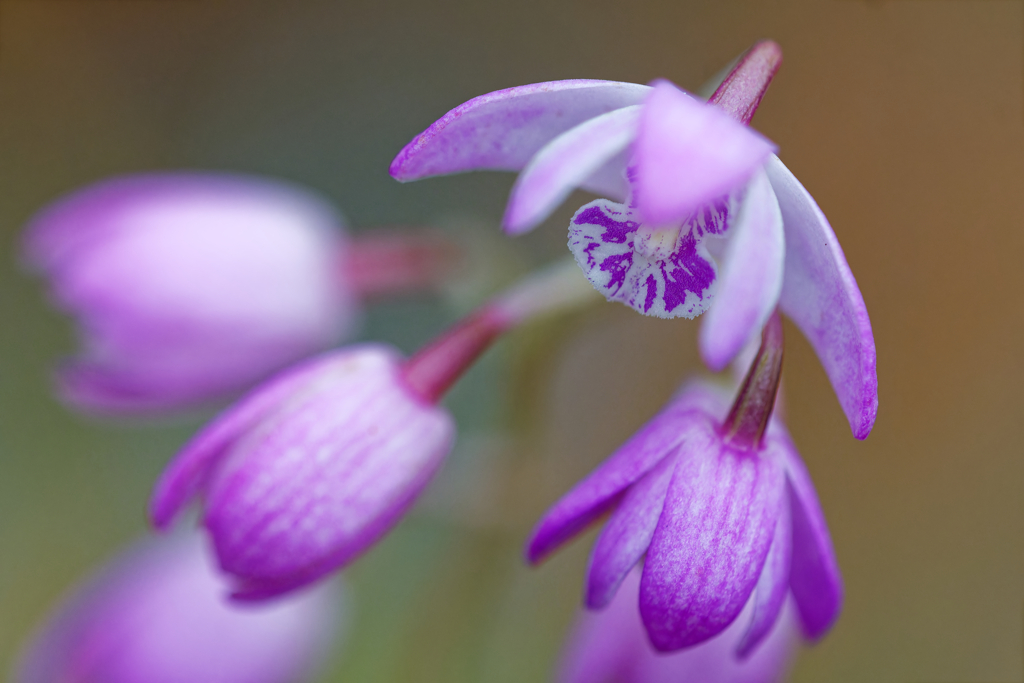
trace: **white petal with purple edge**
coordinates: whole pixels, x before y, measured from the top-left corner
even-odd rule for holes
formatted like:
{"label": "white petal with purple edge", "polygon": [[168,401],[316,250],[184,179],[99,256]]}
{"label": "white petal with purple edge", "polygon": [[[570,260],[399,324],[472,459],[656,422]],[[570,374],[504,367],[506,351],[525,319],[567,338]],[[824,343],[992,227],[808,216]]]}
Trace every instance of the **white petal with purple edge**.
{"label": "white petal with purple edge", "polygon": [[[577,187],[581,185],[611,159],[628,146],[634,136],[641,106],[637,105],[616,110],[590,119],[555,138],[536,154],[520,175],[512,191],[503,222],[506,231],[512,234],[523,233],[535,227]],[[617,170],[620,176],[624,173],[624,167]]]}
{"label": "white petal with purple edge", "polygon": [[783,284],[785,245],[782,215],[766,174],[758,170],[748,187],[736,220],[730,231],[730,239],[723,257],[715,303],[705,315],[699,339],[701,355],[710,370],[722,371],[751,338],[761,330],[777,304]]}
{"label": "white petal with purple edge", "polygon": [[391,164],[390,172],[393,177],[403,182],[434,176],[476,170],[521,170],[541,148],[558,135],[593,117],[624,107],[640,104],[650,88],[644,85],[598,80],[576,79],[532,84],[493,92],[475,98],[453,109],[406,145]]}
{"label": "white petal with purple edge", "polygon": [[807,191],[774,154],[765,166],[779,203],[786,235],[785,271],[780,301],[781,310],[800,328],[815,350],[830,380],[856,438],[864,440],[871,431],[877,411],[876,351],[871,326],[864,301],[835,234],[821,210]]}
{"label": "white petal with purple edge", "polygon": [[769,140],[733,119],[722,110],[686,94],[667,81],[654,81],[643,108],[634,155],[637,174],[635,182],[636,200],[645,222],[658,225],[679,222],[703,205],[735,189],[747,181],[775,148]]}

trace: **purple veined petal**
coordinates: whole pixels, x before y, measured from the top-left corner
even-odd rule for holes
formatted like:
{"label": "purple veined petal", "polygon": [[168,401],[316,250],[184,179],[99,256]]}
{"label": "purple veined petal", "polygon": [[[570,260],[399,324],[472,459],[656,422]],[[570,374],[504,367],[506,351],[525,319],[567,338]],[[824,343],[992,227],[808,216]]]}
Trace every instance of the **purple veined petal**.
{"label": "purple veined petal", "polygon": [[780,507],[780,512],[770,549],[752,598],[753,604],[753,613],[748,626],[736,648],[736,655],[745,660],[759,647],[775,625],[784,605],[789,589],[790,570],[792,551],[792,525],[788,499]]}
{"label": "purple veined petal", "polygon": [[586,120],[625,107],[640,104],[649,90],[648,86],[600,80],[574,79],[533,84],[496,91],[472,99],[450,111],[411,141],[397,156],[390,166],[391,176],[403,182],[434,176],[477,170],[520,170],[549,141]]}
{"label": "purple veined petal", "polygon": [[[532,229],[546,218],[568,195],[628,146],[635,135],[641,107],[635,105],[615,110],[590,119],[563,133],[551,141],[532,158],[518,178],[512,192],[503,221],[504,229],[511,234],[520,234]],[[625,171],[624,166],[618,169],[620,177]]]}
{"label": "purple veined petal", "polygon": [[671,651],[697,644],[715,636],[736,619],[755,588],[771,544],[785,489],[782,469],[775,459],[756,456],[756,452],[733,450],[725,446],[714,428],[707,426],[703,435],[695,435],[683,446],[645,562],[641,585],[640,610],[653,645],[661,651]]}
{"label": "purple veined petal", "polygon": [[827,373],[856,438],[865,439],[872,429],[877,411],[876,351],[870,322],[864,301],[835,234],[814,199],[774,154],[766,164],[766,170],[778,200],[783,218],[786,237],[785,273],[780,302],[781,310],[794,321],[811,343]]}
{"label": "purple veined petal", "polygon": [[792,521],[793,544],[790,577],[790,587],[796,603],[805,634],[811,639],[818,639],[829,630],[839,615],[843,599],[843,583],[824,515],[809,474],[785,431],[780,429],[778,435],[769,437],[779,440],[785,462],[788,495]]}
{"label": "purple veined petal", "polygon": [[758,170],[750,183],[740,209],[740,214],[732,230],[718,277],[718,288],[714,302],[706,314],[700,333],[700,349],[702,357],[710,369],[717,372],[723,370],[751,338],[759,332],[777,305],[783,282],[785,247],[782,215],[766,174]]}
{"label": "purple veined petal", "polygon": [[629,488],[605,525],[592,550],[587,576],[585,603],[589,609],[603,609],[614,597],[623,580],[646,553],[662,510],[665,496],[677,459],[670,453],[657,466]]}
{"label": "purple veined petal", "polygon": [[645,475],[693,432],[701,428],[709,419],[696,411],[674,410],[670,408],[658,414],[621,446],[618,450],[549,509],[535,527],[526,550],[526,557],[529,563],[536,563],[584,529],[614,504],[625,489]]}
{"label": "purple veined petal", "polygon": [[238,578],[237,598],[263,598],[309,583],[354,559],[393,526],[409,508],[440,467],[455,438],[454,423],[447,411],[410,394],[400,376],[396,354],[386,347],[365,346],[338,356],[313,379],[300,396],[292,398],[240,441],[217,470],[208,487],[204,520],[214,542],[222,568]]}
{"label": "purple veined petal", "polygon": [[332,356],[328,355],[312,359],[280,373],[255,389],[238,403],[225,411],[194,437],[179,453],[165,470],[156,484],[150,501],[149,514],[153,524],[159,529],[165,530],[181,510],[204,486],[212,470],[236,438],[274,410],[300,386],[314,376]]}
{"label": "purple veined petal", "polygon": [[634,184],[636,201],[645,223],[656,225],[678,223],[702,206],[735,189],[749,179],[775,148],[769,140],[733,119],[720,109],[702,102],[683,92],[666,80],[654,82],[643,107],[634,154],[637,176]]}

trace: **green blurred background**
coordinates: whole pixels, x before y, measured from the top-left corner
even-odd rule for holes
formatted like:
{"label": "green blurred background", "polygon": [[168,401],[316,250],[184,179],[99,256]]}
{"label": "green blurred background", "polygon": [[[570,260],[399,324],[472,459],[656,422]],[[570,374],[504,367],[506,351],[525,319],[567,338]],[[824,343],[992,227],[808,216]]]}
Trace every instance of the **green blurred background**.
{"label": "green blurred background", "polygon": [[[306,184],[336,201],[355,226],[415,222],[487,233],[506,262],[525,266],[563,255],[567,218],[587,197],[575,195],[545,226],[512,245],[496,237],[512,175],[477,173],[401,186],[386,175],[389,161],[409,139],[448,109],[477,94],[523,83],[577,77],[645,82],[661,76],[694,90],[757,39],[770,36],[782,45],[786,60],[753,124],[780,145],[782,157],[817,199],[836,229],[868,304],[878,347],[880,407],[877,425],[867,442],[854,441],[813,352],[790,326],[786,374],[789,424],[817,483],[848,587],[844,614],[830,636],[798,658],[794,681],[968,683],[1020,681],[1024,654],[1024,455],[1021,450],[1024,320],[1024,3],[1014,0],[684,0],[483,2],[467,0],[0,0],[0,470],[0,672],[9,669],[20,643],[61,592],[145,530],[142,510],[154,476],[204,417],[143,425],[89,420],[68,412],[49,394],[48,367],[75,347],[71,325],[47,307],[41,285],[17,268],[18,232],[31,213],[60,194],[108,175],[167,168],[225,169],[267,174]],[[648,418],[697,364],[693,322],[646,319],[608,303],[557,325],[533,327],[500,344],[459,386],[449,402],[460,423],[460,445],[433,491],[393,535],[350,568],[352,623],[322,681],[545,681],[578,601],[590,535],[537,570],[522,568],[518,549],[540,511]],[[364,333],[411,350],[454,318],[460,305],[417,301],[380,307],[369,314]]]}

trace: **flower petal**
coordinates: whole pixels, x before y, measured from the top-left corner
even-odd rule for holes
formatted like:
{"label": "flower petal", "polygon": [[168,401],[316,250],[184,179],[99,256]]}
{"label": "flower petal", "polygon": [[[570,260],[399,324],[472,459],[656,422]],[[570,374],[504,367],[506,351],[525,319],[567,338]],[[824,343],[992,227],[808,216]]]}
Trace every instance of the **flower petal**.
{"label": "flower petal", "polygon": [[475,98],[453,109],[406,145],[391,164],[390,175],[403,182],[434,176],[476,170],[521,170],[541,148],[558,135],[593,117],[621,108],[641,103],[649,88],[643,85],[599,80],[574,79],[533,84],[493,92]]}
{"label": "flower petal", "polygon": [[656,467],[628,489],[609,519],[597,540],[592,551],[588,570],[585,604],[592,609],[603,609],[611,601],[624,578],[639,561],[647,550],[662,510],[665,496],[677,459],[670,453]]}
{"label": "flower petal", "polygon": [[771,546],[752,598],[753,604],[753,614],[749,624],[736,648],[736,655],[741,658],[748,658],[769,634],[778,619],[789,591],[790,568],[792,552],[792,525],[788,499],[780,507],[780,512]]}
{"label": "flower petal", "polygon": [[775,148],[769,140],[733,119],[720,109],[702,102],[683,92],[667,81],[654,81],[643,108],[634,155],[637,174],[634,184],[636,202],[646,223],[661,225],[680,222],[703,205],[735,189],[749,179]]}
{"label": "flower petal", "polygon": [[783,471],[774,458],[759,457],[756,452],[726,448],[716,430],[709,426],[702,435],[695,434],[683,445],[659,521],[646,558],[641,586],[640,610],[653,645],[665,652],[700,643],[718,634],[737,618],[755,587],[768,554],[784,494]]}
{"label": "flower petal", "polygon": [[527,561],[537,563],[559,546],[580,532],[611,506],[625,489],[645,475],[696,429],[707,422],[707,417],[688,409],[674,411],[670,406],[647,423],[601,465],[565,495],[543,516],[534,529],[526,551]]}
{"label": "flower petal", "polygon": [[786,236],[785,272],[780,304],[782,311],[793,320],[811,343],[827,373],[856,438],[863,439],[870,433],[877,413],[877,385],[875,345],[866,306],[835,234],[821,210],[807,191],[777,157],[772,156],[765,167],[778,200],[783,218]]}
{"label": "flower petal", "polygon": [[304,383],[314,376],[331,357],[327,355],[309,360],[281,373],[259,386],[244,398],[224,412],[195,436],[175,457],[163,472],[154,489],[149,506],[150,520],[159,529],[166,529],[180,511],[205,484],[211,471],[236,439],[273,411]]}
{"label": "flower petal", "polygon": [[749,185],[722,261],[715,302],[705,315],[699,338],[702,357],[710,369],[717,372],[723,370],[751,338],[759,332],[777,305],[782,287],[785,250],[783,223],[778,204],[766,174],[759,170]]}
{"label": "flower petal", "polygon": [[[634,136],[641,106],[636,105],[615,110],[588,120],[558,136],[537,153],[519,176],[511,194],[503,221],[506,231],[512,234],[520,234],[533,228],[547,217],[553,209],[565,199],[575,187],[580,186],[606,163],[627,147]],[[624,174],[624,167],[618,173]]]}
{"label": "flower petal", "polygon": [[793,530],[793,543],[790,585],[806,635],[812,639],[819,638],[827,632],[838,617],[843,602],[843,583],[826,522],[810,476],[788,436],[782,429],[777,437],[786,447],[779,450],[784,455]]}

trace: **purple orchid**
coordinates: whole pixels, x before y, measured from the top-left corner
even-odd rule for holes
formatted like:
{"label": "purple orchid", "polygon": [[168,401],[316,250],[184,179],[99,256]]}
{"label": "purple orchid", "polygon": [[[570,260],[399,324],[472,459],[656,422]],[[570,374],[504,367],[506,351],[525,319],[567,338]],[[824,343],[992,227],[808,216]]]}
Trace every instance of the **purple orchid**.
{"label": "purple orchid", "polygon": [[[736,658],[733,654],[743,635],[743,618],[738,619],[720,634],[705,643],[671,654],[659,653],[650,644],[637,609],[637,598],[640,586],[640,570],[635,568],[628,574],[614,599],[600,612],[582,611],[564,650],[556,679],[560,683],[678,683],[682,681],[699,681],[703,683],[781,683],[785,678],[798,645],[798,629],[794,618],[791,600],[787,600],[779,619],[758,649],[745,658]],[[754,606],[749,602],[745,610],[750,611]]]}
{"label": "purple orchid", "polygon": [[809,476],[781,420],[770,418],[781,373],[782,331],[780,318],[774,314],[764,331],[760,350],[726,418],[726,400],[710,384],[693,383],[594,472],[558,501],[539,522],[529,543],[526,557],[535,564],[610,509],[612,513],[593,549],[587,578],[586,605],[597,610],[607,605],[630,570],[644,557],[639,609],[653,645],[664,652],[695,645],[718,635],[737,619],[749,599],[754,605],[737,649],[740,656],[749,654],[770,631],[791,591],[806,635],[813,639],[825,634],[837,617],[842,601],[842,584],[825,521]]}
{"label": "purple orchid", "polygon": [[161,477],[151,500],[150,514],[157,528],[165,529],[194,497],[203,497],[203,521],[212,538],[222,569],[233,576],[235,597],[252,600],[265,599],[301,587],[349,563],[378,540],[399,521],[441,466],[455,439],[455,423],[439,402],[447,390],[495,339],[514,326],[539,314],[588,300],[594,293],[570,262],[551,271],[530,276],[405,361],[397,351],[384,345],[358,345],[307,361],[266,382],[204,429],[180,452]]}
{"label": "purple orchid", "polygon": [[329,347],[356,327],[357,296],[408,288],[433,276],[428,266],[438,260],[427,242],[394,236],[350,242],[341,231],[342,220],[325,202],[302,190],[273,182],[238,176],[192,173],[129,176],[93,185],[51,205],[33,220],[24,239],[28,263],[49,278],[57,304],[78,317],[85,347],[81,356],[62,367],[57,376],[61,394],[72,404],[90,412],[131,413],[175,410],[238,391],[286,364]]}
{"label": "purple orchid", "polygon": [[577,186],[607,197],[584,205],[570,221],[569,246],[593,285],[610,300],[622,302],[647,315],[691,318],[708,311],[700,335],[700,351],[709,368],[722,371],[779,306],[801,329],[818,353],[857,439],[868,436],[878,408],[874,342],[864,302],[834,232],[811,196],[773,153],[775,146],[747,126],[781,62],[781,48],[766,40],[752,47],[705,105],[664,80],[648,85],[592,80],[567,80],[523,86],[482,95],[452,110],[409,143],[391,164],[391,175],[401,181],[481,169],[520,171],[503,220],[507,231],[514,234],[534,228]]}
{"label": "purple orchid", "polygon": [[145,542],[132,550],[71,596],[48,620],[23,654],[15,679],[16,683],[294,683],[309,678],[327,653],[337,626],[338,592],[331,584],[271,605],[238,606],[224,600],[222,578],[211,565],[198,537]]}

